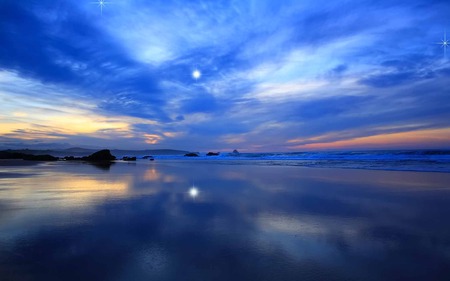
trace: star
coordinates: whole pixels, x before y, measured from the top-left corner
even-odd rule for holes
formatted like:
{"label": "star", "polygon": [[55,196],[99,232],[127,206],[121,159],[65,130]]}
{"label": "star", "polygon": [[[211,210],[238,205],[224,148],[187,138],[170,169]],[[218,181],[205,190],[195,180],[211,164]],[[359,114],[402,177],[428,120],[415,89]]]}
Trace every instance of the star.
{"label": "star", "polygon": [[91,3],[98,4],[99,8],[100,6],[101,12],[101,16],[103,12],[103,8],[106,4],[110,3],[109,2],[102,0],[98,0],[98,2],[93,2]]}
{"label": "star", "polygon": [[443,40],[440,41],[442,42],[436,43],[440,45],[441,45],[444,50],[444,56],[446,59],[446,55],[447,47],[449,47],[450,46],[450,42],[446,37],[446,32],[444,32],[444,36]]}
{"label": "star", "polygon": [[195,69],[192,73],[192,77],[196,80],[200,78],[201,76],[201,72],[197,69]]}

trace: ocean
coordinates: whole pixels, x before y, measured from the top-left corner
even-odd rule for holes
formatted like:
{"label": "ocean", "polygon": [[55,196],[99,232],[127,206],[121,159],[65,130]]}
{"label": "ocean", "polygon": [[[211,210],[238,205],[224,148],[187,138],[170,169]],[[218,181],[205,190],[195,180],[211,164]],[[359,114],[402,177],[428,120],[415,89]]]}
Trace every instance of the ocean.
{"label": "ocean", "polygon": [[222,153],[217,156],[207,156],[206,153],[199,153],[199,157],[186,157],[182,155],[154,155],[155,159],[160,160],[178,160],[201,161],[209,161],[213,163],[239,165],[243,164],[247,165],[290,166],[298,166],[322,168],[340,168],[363,169],[386,170],[411,171],[442,172],[450,172],[450,150],[371,150],[369,151],[332,151],[310,152],[272,153],[241,153],[237,154],[229,153]]}

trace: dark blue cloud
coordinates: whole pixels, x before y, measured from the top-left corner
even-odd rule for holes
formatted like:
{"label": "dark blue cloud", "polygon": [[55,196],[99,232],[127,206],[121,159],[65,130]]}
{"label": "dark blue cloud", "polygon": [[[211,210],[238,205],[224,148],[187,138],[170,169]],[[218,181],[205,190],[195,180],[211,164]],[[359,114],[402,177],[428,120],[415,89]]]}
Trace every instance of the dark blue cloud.
{"label": "dark blue cloud", "polygon": [[75,79],[74,73],[65,67],[56,65],[50,52],[52,45],[58,41],[45,32],[49,28],[31,12],[26,7],[29,3],[13,1],[2,1],[0,8],[0,16],[1,20],[0,31],[0,43],[2,47],[0,51],[0,69],[12,69],[17,71],[26,76],[37,77],[45,81],[63,82],[72,81]]}
{"label": "dark blue cloud", "polygon": [[[168,116],[159,109],[165,102],[155,76],[155,71],[144,67],[139,63],[130,58],[124,50],[97,26],[90,24],[91,20],[74,6],[68,3],[60,6],[58,12],[65,15],[51,20],[45,19],[45,13],[55,12],[49,1],[40,3],[35,2],[31,3],[12,1],[3,1],[0,10],[2,21],[0,28],[0,43],[3,47],[0,51],[0,69],[16,71],[22,76],[36,79],[45,83],[54,83],[77,88],[84,92],[90,97],[102,97],[108,99],[99,107],[108,111],[127,114],[132,116],[149,117],[168,121]],[[119,101],[126,92],[137,105],[132,109]],[[41,14],[34,11],[39,7]]]}

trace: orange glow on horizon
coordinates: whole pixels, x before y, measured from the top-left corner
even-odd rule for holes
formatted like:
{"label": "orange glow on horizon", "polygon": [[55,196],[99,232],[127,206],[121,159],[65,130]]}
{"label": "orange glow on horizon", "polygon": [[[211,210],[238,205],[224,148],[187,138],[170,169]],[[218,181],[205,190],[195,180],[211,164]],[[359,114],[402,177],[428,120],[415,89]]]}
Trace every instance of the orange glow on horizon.
{"label": "orange glow on horizon", "polygon": [[[355,138],[346,140],[316,143],[288,147],[291,149],[332,149],[355,148],[383,148],[406,147],[416,147],[414,148],[422,147],[435,146],[446,147],[450,146],[450,128],[443,129],[437,129],[414,131],[379,135]],[[317,137],[315,139],[321,139],[321,137]]]}

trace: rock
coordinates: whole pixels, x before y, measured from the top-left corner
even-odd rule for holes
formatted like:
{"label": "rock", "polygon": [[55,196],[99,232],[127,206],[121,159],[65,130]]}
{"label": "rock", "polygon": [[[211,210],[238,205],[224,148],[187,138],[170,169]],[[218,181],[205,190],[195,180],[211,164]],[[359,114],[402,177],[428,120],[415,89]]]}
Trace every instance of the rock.
{"label": "rock", "polygon": [[36,161],[56,161],[60,158],[49,155],[24,155],[23,160]]}
{"label": "rock", "polygon": [[63,160],[67,161],[71,161],[76,160],[78,159],[73,156],[65,156],[63,159]]}
{"label": "rock", "polygon": [[116,157],[112,155],[111,154],[110,150],[106,149],[105,150],[101,150],[90,155],[91,156],[83,157],[82,160],[94,162],[100,162],[111,161],[116,160]]}
{"label": "rock", "polygon": [[136,157],[131,157],[125,156],[121,159],[124,161],[136,161]]}
{"label": "rock", "polygon": [[217,152],[218,153],[213,152],[209,152],[205,155],[208,156],[217,156],[221,153]]}
{"label": "rock", "polygon": [[34,161],[56,161],[60,158],[49,155],[35,155],[10,151],[0,151],[0,159],[20,159]]}
{"label": "rock", "polygon": [[144,155],[143,159],[149,159],[150,161],[154,161],[154,157],[149,155],[145,156]]}
{"label": "rock", "polygon": [[25,154],[17,152],[5,151],[0,151],[0,159],[23,159],[23,158]]}
{"label": "rock", "polygon": [[228,155],[234,156],[237,156],[241,154],[235,149],[236,150],[232,150],[234,151]]}
{"label": "rock", "polygon": [[183,156],[187,157],[196,157],[200,156],[196,153],[188,153]]}

